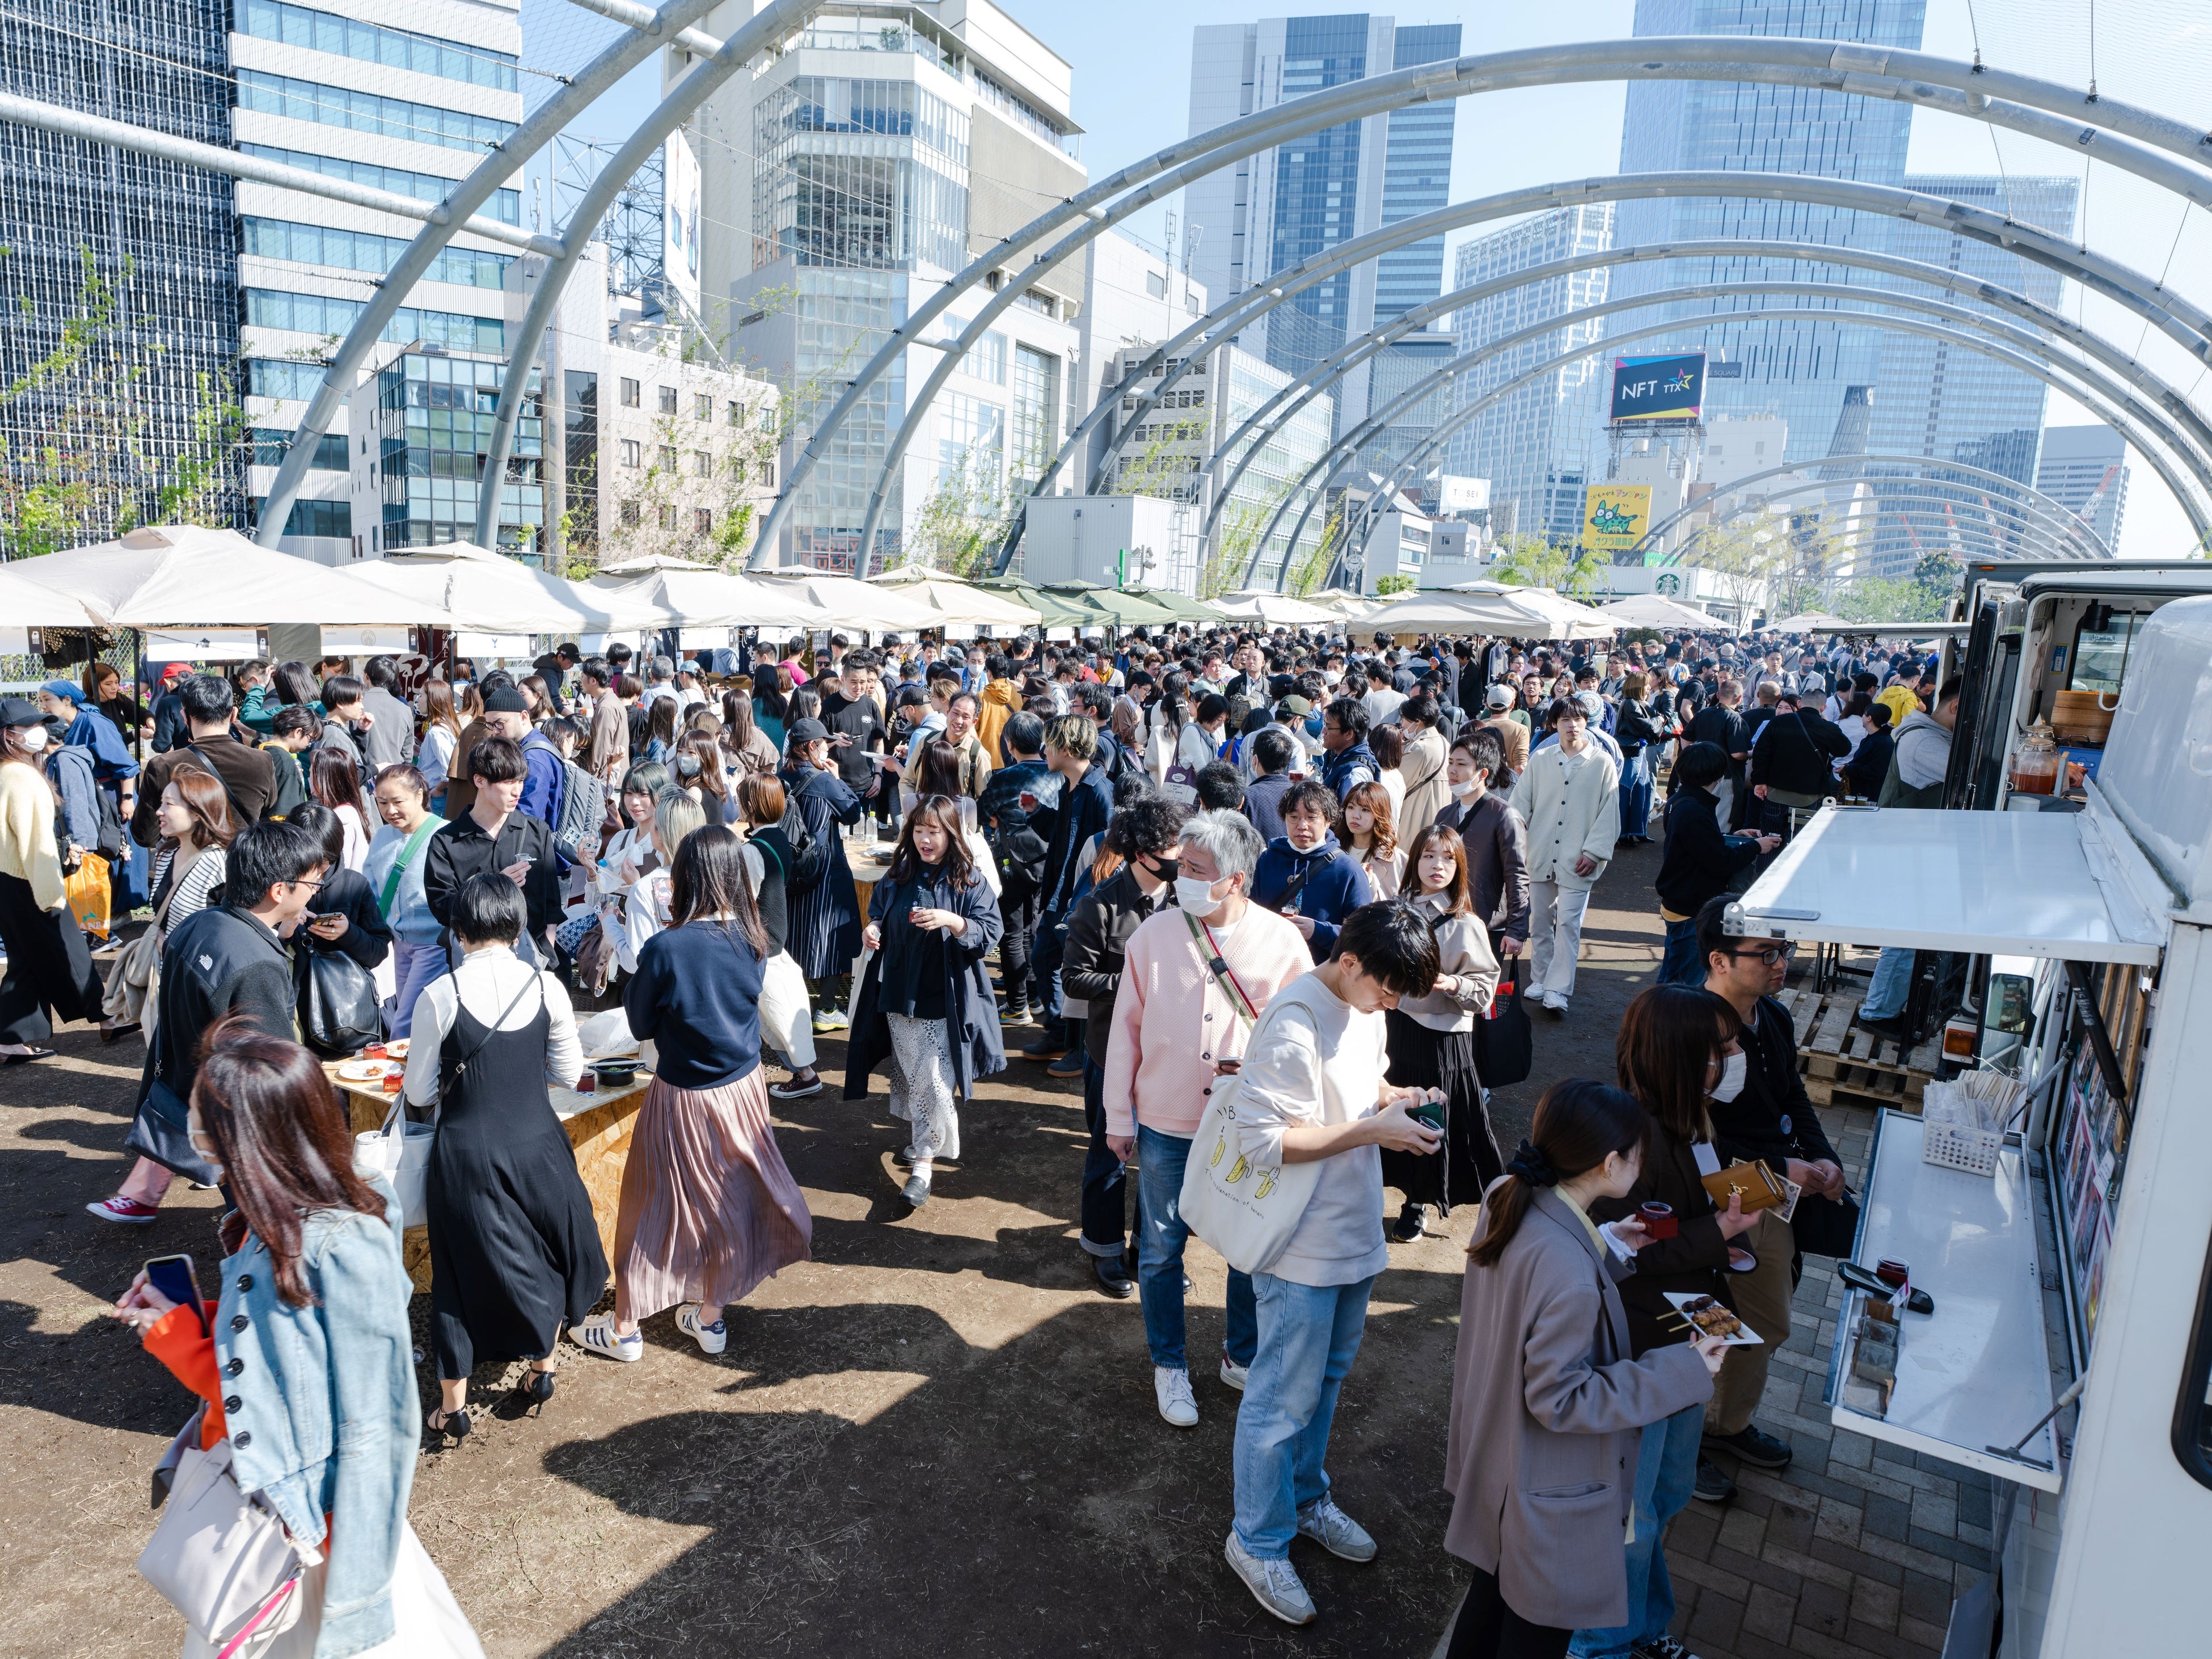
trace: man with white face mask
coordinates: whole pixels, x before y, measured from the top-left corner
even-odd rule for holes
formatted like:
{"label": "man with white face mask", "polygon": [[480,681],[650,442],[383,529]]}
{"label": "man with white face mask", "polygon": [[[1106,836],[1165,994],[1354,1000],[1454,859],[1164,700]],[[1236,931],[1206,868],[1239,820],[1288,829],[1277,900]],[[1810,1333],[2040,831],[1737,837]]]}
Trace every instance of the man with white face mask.
{"label": "man with white face mask", "polygon": [[[1182,1255],[1188,1232],[1178,1209],[1185,1164],[1214,1080],[1238,1064],[1253,1024],[1271,998],[1313,966],[1304,936],[1287,919],[1253,906],[1249,895],[1263,845],[1256,830],[1237,812],[1218,811],[1195,814],[1179,830],[1176,904],[1141,923],[1129,938],[1113,1013],[1103,1085],[1107,1145],[1126,1162],[1134,1154],[1139,1168],[1139,1281],[1158,1408],[1164,1420],[1180,1428],[1194,1426],[1199,1418],[1186,1360]],[[1232,1270],[1229,1279],[1227,1345],[1219,1372],[1224,1383],[1241,1389],[1259,1337],[1251,1279]]]}

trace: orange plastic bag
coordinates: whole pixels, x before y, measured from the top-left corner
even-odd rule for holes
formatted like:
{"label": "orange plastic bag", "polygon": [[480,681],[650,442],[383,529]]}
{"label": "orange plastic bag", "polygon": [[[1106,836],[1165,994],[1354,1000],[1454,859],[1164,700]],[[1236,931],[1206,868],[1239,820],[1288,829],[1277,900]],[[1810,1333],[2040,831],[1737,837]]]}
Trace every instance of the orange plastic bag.
{"label": "orange plastic bag", "polygon": [[109,861],[100,854],[82,852],[77,870],[65,878],[65,890],[70,907],[82,933],[104,941],[109,934],[112,896]]}

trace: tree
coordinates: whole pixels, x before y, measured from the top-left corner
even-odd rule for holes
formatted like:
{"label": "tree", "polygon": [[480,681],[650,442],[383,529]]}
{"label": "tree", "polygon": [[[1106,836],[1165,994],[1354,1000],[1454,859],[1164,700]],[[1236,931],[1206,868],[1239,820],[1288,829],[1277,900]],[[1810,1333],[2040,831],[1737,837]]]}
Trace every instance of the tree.
{"label": "tree", "polygon": [[939,484],[913,515],[896,556],[886,562],[890,567],[912,562],[965,578],[988,574],[1010,530],[1017,507],[1016,497],[999,481],[997,453],[969,452],[950,471],[941,471]]}
{"label": "tree", "polygon": [[1535,587],[1547,587],[1576,599],[1585,599],[1595,592],[1601,576],[1608,568],[1607,560],[1598,552],[1555,545],[1538,537],[1518,534],[1507,542],[1492,568],[1494,578],[1502,583]]}
{"label": "tree", "polygon": [[1413,576],[1399,574],[1393,574],[1378,578],[1374,587],[1377,597],[1386,597],[1416,590],[1418,584]]}
{"label": "tree", "polygon": [[[123,313],[136,265],[127,258],[114,276],[102,276],[89,248],[80,248],[80,290],[52,349],[0,390],[0,433],[32,434],[12,446],[0,434],[0,549],[9,558],[34,556],[119,535],[143,523],[187,523],[221,527],[236,523],[246,435],[245,415],[235,392],[235,373],[194,375],[181,425],[157,428],[149,411],[159,406],[153,380],[161,353],[137,347],[127,331],[139,321]],[[27,295],[18,301],[18,328],[33,325],[36,305]]]}

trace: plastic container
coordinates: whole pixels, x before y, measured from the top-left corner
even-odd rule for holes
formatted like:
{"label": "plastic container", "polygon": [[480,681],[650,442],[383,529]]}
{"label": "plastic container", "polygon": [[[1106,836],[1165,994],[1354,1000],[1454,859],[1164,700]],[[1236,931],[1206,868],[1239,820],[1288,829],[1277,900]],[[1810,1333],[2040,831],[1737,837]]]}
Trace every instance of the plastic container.
{"label": "plastic container", "polygon": [[2011,788],[2016,793],[2046,795],[2056,793],[2063,762],[2050,726],[2039,720],[2030,727],[2012,758]]}

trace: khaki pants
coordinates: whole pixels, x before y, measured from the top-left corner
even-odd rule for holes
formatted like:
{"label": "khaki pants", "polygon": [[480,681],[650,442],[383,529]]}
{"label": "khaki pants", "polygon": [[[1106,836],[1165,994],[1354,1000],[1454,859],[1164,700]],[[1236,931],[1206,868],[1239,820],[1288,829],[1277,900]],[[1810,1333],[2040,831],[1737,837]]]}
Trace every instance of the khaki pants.
{"label": "khaki pants", "polygon": [[1790,1226],[1771,1210],[1735,1243],[1755,1253],[1759,1265],[1751,1273],[1729,1275],[1736,1314],[1762,1340],[1761,1345],[1732,1348],[1727,1352],[1705,1415],[1707,1431],[1722,1437],[1735,1434],[1749,1425],[1761,1399],[1773,1352],[1790,1335],[1791,1263],[1795,1244]]}

